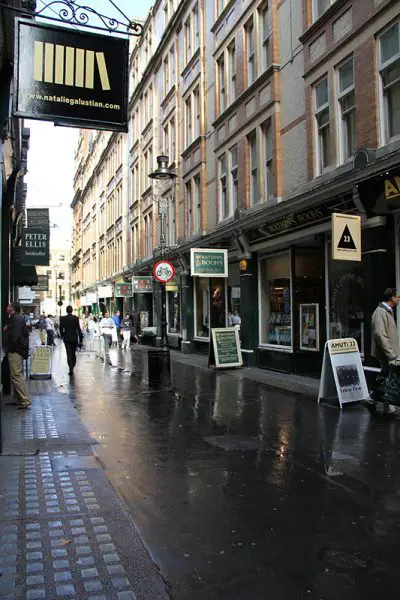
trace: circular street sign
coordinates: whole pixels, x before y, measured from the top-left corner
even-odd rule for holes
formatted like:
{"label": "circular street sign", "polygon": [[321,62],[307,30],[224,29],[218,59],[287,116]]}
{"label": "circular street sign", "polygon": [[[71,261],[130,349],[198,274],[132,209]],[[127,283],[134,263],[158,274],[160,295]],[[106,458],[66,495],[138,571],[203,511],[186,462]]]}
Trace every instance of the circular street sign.
{"label": "circular street sign", "polygon": [[63,306],[63,301],[60,300],[57,302],[58,306],[61,306],[59,307]]}
{"label": "circular street sign", "polygon": [[175,269],[172,263],[168,261],[164,260],[163,261],[159,261],[154,265],[153,270],[153,274],[156,280],[162,283],[166,283],[174,278],[175,273]]}

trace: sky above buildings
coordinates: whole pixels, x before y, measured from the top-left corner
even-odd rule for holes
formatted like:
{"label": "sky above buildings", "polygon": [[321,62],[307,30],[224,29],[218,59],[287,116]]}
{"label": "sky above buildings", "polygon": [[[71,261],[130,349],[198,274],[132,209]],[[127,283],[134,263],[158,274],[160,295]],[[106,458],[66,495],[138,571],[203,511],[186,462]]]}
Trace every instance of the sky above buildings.
{"label": "sky above buildings", "polygon": [[[70,207],[73,197],[74,153],[78,137],[78,129],[62,127],[56,127],[51,123],[40,121],[27,120],[24,125],[31,129],[30,147],[28,158],[28,171],[25,180],[28,185],[27,206],[34,207],[50,207],[51,235],[51,246],[56,247],[70,244],[72,220],[72,211]],[[154,0],[117,0],[115,2],[128,17],[144,20],[150,8],[154,4]],[[82,3],[96,8],[99,12],[112,17],[122,17],[108,0],[87,0]],[[37,5],[39,11],[44,4],[43,0],[38,0]]]}

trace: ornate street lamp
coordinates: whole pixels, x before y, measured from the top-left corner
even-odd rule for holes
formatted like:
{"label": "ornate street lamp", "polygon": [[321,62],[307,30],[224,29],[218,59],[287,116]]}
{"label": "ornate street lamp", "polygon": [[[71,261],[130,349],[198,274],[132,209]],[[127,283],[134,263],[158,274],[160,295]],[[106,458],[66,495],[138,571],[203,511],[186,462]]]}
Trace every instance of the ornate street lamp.
{"label": "ornate street lamp", "polygon": [[[166,303],[166,293],[165,284],[161,282],[161,350],[158,354],[159,359],[157,364],[153,366],[160,377],[154,377],[154,381],[158,379],[160,388],[166,388],[170,387],[170,359],[169,350],[167,346],[167,326]],[[168,169],[169,159],[167,155],[161,155],[157,157],[158,168],[147,176],[152,179],[161,182],[172,182],[177,176],[174,170]],[[161,197],[157,199],[158,205],[158,214],[160,222],[160,248],[161,260],[165,259],[166,240],[165,231],[165,221],[168,211],[168,199]],[[150,369],[150,355],[149,358],[149,380],[151,376]]]}

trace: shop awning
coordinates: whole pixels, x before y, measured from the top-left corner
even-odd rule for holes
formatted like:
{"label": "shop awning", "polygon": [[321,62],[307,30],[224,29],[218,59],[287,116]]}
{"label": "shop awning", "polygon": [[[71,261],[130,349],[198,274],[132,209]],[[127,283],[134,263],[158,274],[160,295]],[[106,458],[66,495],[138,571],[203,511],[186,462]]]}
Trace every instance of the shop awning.
{"label": "shop awning", "polygon": [[38,282],[38,278],[35,266],[23,265],[17,262],[13,262],[13,279],[12,283],[17,286],[35,286]]}

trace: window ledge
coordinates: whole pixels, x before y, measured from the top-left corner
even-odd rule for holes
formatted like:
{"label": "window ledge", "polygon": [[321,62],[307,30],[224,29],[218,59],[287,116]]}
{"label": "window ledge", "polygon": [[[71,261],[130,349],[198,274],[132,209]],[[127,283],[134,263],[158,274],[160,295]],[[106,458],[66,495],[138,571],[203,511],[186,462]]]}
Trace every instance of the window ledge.
{"label": "window ledge", "polygon": [[[277,64],[271,64],[259,77],[234,100],[215,120],[212,124],[213,128],[217,128],[221,122],[222,122],[244,102],[248,96],[255,92],[256,89],[261,85],[276,71],[280,71],[280,66]],[[273,101],[271,99],[271,104]]]}
{"label": "window ledge", "polygon": [[312,23],[299,39],[303,46],[322,26],[326,24],[333,15],[340,10],[340,8],[346,4],[348,0],[336,0],[317,20]]}
{"label": "window ledge", "polygon": [[211,28],[211,32],[214,33],[218,28],[236,2],[236,0],[229,0],[227,4],[221,12],[214,23]]}
{"label": "window ledge", "polygon": [[263,350],[272,350],[285,353],[293,353],[293,349],[291,348],[287,348],[280,346],[276,346],[269,344],[259,344],[258,349]]}
{"label": "window ledge", "polygon": [[194,336],[193,339],[194,341],[208,343],[210,342],[210,338],[208,337],[209,338],[204,337],[200,337]]}
{"label": "window ledge", "polygon": [[145,136],[148,132],[153,124],[153,117],[151,117],[146,125],[142,131],[141,136]]}
{"label": "window ledge", "polygon": [[167,93],[165,95],[162,101],[161,102],[161,108],[164,109],[176,91],[176,84],[174,83]]}
{"label": "window ledge", "polygon": [[198,47],[187,63],[183,70],[182,69],[181,76],[183,78],[185,78],[188,73],[193,66],[193,65],[200,56],[200,47]]}
{"label": "window ledge", "polygon": [[199,145],[202,140],[204,136],[199,135],[201,136],[196,137],[183,151],[181,154],[182,158],[186,159],[191,152]]}

